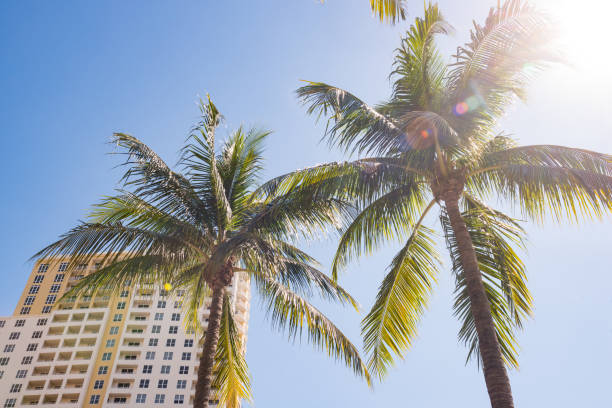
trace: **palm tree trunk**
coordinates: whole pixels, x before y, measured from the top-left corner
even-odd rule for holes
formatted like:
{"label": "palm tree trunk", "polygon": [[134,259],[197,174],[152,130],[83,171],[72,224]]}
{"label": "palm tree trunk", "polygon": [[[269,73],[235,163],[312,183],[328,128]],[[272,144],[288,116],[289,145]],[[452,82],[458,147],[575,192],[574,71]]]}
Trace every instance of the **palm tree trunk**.
{"label": "palm tree trunk", "polygon": [[222,314],[224,286],[220,284],[213,288],[208,325],[206,331],[202,354],[200,360],[196,385],[194,403],[194,408],[207,408],[210,395],[214,361],[219,338],[220,323]]}
{"label": "palm tree trunk", "polygon": [[482,358],[485,381],[490,399],[492,408],[514,408],[510,383],[502,357],[490,309],[490,304],[486,295],[474,248],[466,225],[461,215],[458,205],[458,196],[452,193],[451,197],[446,197],[444,201],[449,218],[457,243],[460,258],[471,306],[471,310],[474,320],[479,342],[479,351]]}

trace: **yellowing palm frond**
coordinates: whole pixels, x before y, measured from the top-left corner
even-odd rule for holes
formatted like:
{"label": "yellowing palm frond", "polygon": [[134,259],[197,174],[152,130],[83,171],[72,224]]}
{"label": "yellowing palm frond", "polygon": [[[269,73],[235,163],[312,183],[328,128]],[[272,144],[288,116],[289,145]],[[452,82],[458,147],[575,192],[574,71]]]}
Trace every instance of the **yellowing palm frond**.
{"label": "yellowing palm frond", "polygon": [[219,398],[219,404],[228,408],[239,408],[241,400],[252,401],[252,393],[248,368],[244,356],[244,345],[243,345],[232,315],[230,297],[226,294],[223,301],[223,312],[220,325],[220,333],[219,338],[213,371],[214,379],[213,377],[212,387],[217,389],[217,395]]}

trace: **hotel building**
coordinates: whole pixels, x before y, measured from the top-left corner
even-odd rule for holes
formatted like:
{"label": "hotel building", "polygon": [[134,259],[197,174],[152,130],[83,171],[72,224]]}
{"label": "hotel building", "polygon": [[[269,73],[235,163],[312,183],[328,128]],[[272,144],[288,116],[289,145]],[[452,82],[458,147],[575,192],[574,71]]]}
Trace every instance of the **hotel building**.
{"label": "hotel building", "polygon": [[[95,259],[89,264],[76,265],[71,271],[67,262],[41,261],[35,264],[26,286],[12,316],[0,318],[0,407],[10,407],[35,405],[65,407],[130,407],[192,405],[202,344],[202,338],[185,329],[182,305],[183,293],[179,290],[166,291],[162,288],[146,287],[127,287],[116,297],[101,291],[90,297],[73,298],[58,302],[63,293],[85,276],[100,267],[100,261]],[[234,317],[244,345],[246,341],[250,304],[250,288],[248,275],[236,273],[230,289]],[[199,313],[205,330],[210,299],[206,299]],[[217,399],[209,401],[210,406],[218,403]]]}

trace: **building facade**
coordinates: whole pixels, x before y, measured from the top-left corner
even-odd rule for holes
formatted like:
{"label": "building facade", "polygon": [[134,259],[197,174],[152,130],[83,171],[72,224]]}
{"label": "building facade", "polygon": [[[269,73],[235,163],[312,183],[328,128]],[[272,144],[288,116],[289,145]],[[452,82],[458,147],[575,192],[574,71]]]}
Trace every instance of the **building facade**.
{"label": "building facade", "polygon": [[[127,287],[116,297],[101,291],[91,297],[71,298],[58,303],[63,293],[85,276],[99,268],[102,264],[95,259],[89,264],[77,265],[71,269],[69,263],[51,260],[38,262],[34,267],[12,316],[0,319],[0,407],[11,407],[36,405],[66,407],[130,407],[192,405],[202,344],[201,336],[185,328],[183,312],[183,293],[179,290],[167,290],[155,287]],[[248,275],[236,273],[229,290],[236,324],[242,339],[242,344],[246,344],[250,303],[250,288]],[[199,313],[205,330],[210,299],[206,299]],[[210,404],[215,405],[219,401],[211,399]]]}

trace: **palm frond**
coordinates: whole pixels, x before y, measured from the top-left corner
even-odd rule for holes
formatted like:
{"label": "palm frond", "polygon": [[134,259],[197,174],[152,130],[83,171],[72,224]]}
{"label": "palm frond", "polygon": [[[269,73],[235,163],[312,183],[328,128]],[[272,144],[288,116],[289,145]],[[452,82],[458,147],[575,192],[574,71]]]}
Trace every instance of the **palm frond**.
{"label": "palm frond", "polygon": [[171,170],[163,160],[150,148],[135,137],[122,133],[115,133],[111,141],[127,151],[123,153],[127,157],[123,165],[128,167],[122,179],[126,186],[134,187],[133,193],[153,204],[160,210],[173,214],[177,217],[201,226],[211,227],[210,223],[202,215],[207,213],[205,204],[195,192],[189,180],[182,175]]}
{"label": "palm frond", "polygon": [[[564,167],[557,164],[547,165],[525,163],[523,164],[511,164],[495,166],[471,177],[470,184],[480,191],[494,190],[503,197],[518,205],[525,215],[537,221],[542,221],[548,214],[557,221],[565,218],[577,221],[580,215],[587,217],[601,217],[604,213],[612,210],[612,176],[578,168]],[[586,160],[582,165],[586,165]]]}
{"label": "palm frond", "polygon": [[419,183],[408,183],[375,200],[358,214],[343,232],[332,263],[332,279],[337,279],[338,272],[346,266],[352,258],[359,258],[362,252],[369,255],[384,242],[390,240],[395,240],[407,235],[412,229],[415,221],[420,215],[426,204],[422,187]]}
{"label": "palm frond", "polygon": [[264,275],[271,279],[276,280],[298,294],[310,297],[314,290],[326,300],[338,302],[344,304],[349,304],[357,309],[358,305],[355,299],[341,287],[322,272],[317,269],[318,263],[308,255],[292,245],[282,241],[265,238],[252,233],[249,238],[245,239],[240,250],[240,258],[245,268],[251,272]]}
{"label": "palm frond", "polygon": [[235,218],[232,225],[240,224],[242,213],[248,208],[252,198],[252,190],[259,180],[263,167],[263,143],[270,132],[256,129],[251,129],[245,132],[241,127],[231,135],[229,139],[224,145],[218,161],[221,177],[224,181],[224,187]]}
{"label": "palm frond", "polygon": [[225,294],[223,302],[223,310],[220,325],[220,332],[213,370],[213,376],[212,387],[218,390],[219,404],[228,408],[238,408],[242,399],[252,402],[252,393],[248,368],[244,356],[244,347],[237,329],[232,315],[231,304],[229,296]]}
{"label": "palm frond", "polygon": [[145,229],[124,226],[120,223],[106,224],[82,223],[59,237],[60,239],[44,248],[35,254],[32,259],[51,257],[59,257],[63,259],[70,259],[71,264],[87,263],[101,253],[105,253],[101,261],[106,264],[115,262],[127,252],[134,256],[157,255],[180,262],[189,259],[201,259],[207,255],[201,249],[179,236],[171,236]]}
{"label": "palm frond", "polygon": [[323,116],[328,117],[326,135],[331,146],[337,146],[351,152],[373,153],[377,154],[394,150],[404,151],[410,149],[403,132],[393,120],[385,116],[352,94],[339,88],[328,85],[324,83],[308,82],[308,85],[299,88],[296,92],[300,100],[306,105],[308,114],[317,113],[319,117]]}
{"label": "palm frond", "polygon": [[394,69],[390,75],[395,78],[393,85],[392,101],[397,105],[401,105],[404,111],[430,111],[434,110],[438,95],[442,90],[446,73],[446,66],[434,44],[434,37],[439,34],[447,34],[453,29],[444,19],[437,5],[429,4],[425,9],[423,18],[417,17],[401,41],[401,45],[396,51],[394,63]]}
{"label": "palm frond", "polygon": [[[494,127],[496,120],[502,116],[508,104],[514,100],[514,96],[523,97],[525,86],[533,76],[550,62],[559,59],[550,52],[551,21],[546,15],[524,0],[506,0],[500,8],[491,8],[484,25],[475,24],[471,34],[471,41],[462,47],[458,47],[455,57],[456,61],[449,77],[449,109],[460,107],[453,112],[449,112],[454,128],[464,137],[484,136]],[[465,104],[464,108],[458,104]]]}
{"label": "palm frond", "polygon": [[344,362],[346,366],[352,369],[355,374],[365,379],[371,385],[370,376],[366,367],[361,358],[357,349],[349,340],[327,317],[301,297],[293,292],[283,285],[260,274],[252,274],[258,289],[266,303],[273,327],[287,330],[290,337],[300,336],[305,329],[307,333],[307,339],[316,347],[324,351],[331,357]]}
{"label": "palm frond", "polygon": [[[462,214],[472,241],[481,274],[503,359],[507,365],[518,367],[515,328],[521,328],[523,320],[531,314],[531,296],[526,284],[525,267],[514,247],[522,248],[525,233],[516,220],[486,206],[467,193],[464,201],[466,209]],[[458,338],[468,346],[467,362],[470,358],[476,358],[480,364],[480,358],[477,335],[463,269],[459,256],[459,249],[447,215],[444,211],[441,215],[441,221],[450,255],[453,262],[453,270],[456,282],[454,312],[462,322]]]}
{"label": "palm frond", "polygon": [[426,306],[436,276],[438,272],[439,256],[434,246],[433,231],[421,225],[422,218],[415,226],[412,234],[405,245],[393,259],[388,273],[381,284],[375,303],[369,313],[362,321],[362,332],[365,350],[368,354],[368,368],[382,378],[388,369],[393,363],[393,355],[402,356],[403,352],[410,346],[416,334],[419,320]]}
{"label": "palm frond", "polygon": [[195,189],[204,199],[207,204],[207,209],[215,211],[216,216],[216,226],[220,229],[225,229],[231,224],[232,210],[219,169],[216,156],[215,135],[216,127],[222,122],[222,117],[217,108],[208,96],[208,102],[200,101],[201,121],[193,130],[189,138],[189,142],[183,149],[181,164],[185,167],[187,174]]}
{"label": "palm frond", "polygon": [[393,24],[405,19],[406,15],[405,4],[405,0],[370,0],[372,11],[379,19],[381,22],[386,20]]}

